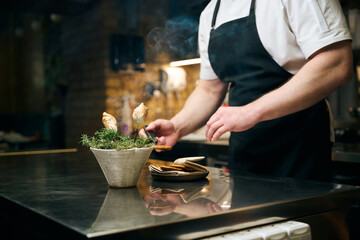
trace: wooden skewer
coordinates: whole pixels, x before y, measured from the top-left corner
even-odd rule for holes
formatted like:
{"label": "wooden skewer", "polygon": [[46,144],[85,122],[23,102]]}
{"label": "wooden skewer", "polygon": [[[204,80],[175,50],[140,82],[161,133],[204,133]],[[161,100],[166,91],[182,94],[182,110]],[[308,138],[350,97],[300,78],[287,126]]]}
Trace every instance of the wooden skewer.
{"label": "wooden skewer", "polygon": [[137,127],[134,134],[134,138],[133,142],[135,143],[137,135],[138,135],[138,129]]}

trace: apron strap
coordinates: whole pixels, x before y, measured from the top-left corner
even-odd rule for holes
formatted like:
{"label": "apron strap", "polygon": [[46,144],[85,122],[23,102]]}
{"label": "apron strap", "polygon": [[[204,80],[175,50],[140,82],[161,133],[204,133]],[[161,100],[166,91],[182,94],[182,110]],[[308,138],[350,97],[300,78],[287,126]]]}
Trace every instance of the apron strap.
{"label": "apron strap", "polygon": [[215,25],[218,12],[221,0],[218,0],[216,4],[212,20],[211,28],[213,29]]}
{"label": "apron strap", "polygon": [[249,15],[255,15],[255,0],[252,0],[251,3],[251,5]]}
{"label": "apron strap", "polygon": [[[211,29],[214,29],[215,25],[218,12],[220,6],[221,0],[217,0],[217,1],[213,15],[211,26]],[[255,0],[252,0],[251,3],[250,9],[249,16],[255,16]]]}

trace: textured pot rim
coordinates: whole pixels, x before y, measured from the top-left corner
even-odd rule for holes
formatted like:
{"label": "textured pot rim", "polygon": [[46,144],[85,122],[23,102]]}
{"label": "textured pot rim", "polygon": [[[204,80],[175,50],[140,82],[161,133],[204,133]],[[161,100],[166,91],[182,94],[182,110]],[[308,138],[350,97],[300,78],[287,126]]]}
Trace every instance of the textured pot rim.
{"label": "textured pot rim", "polygon": [[141,150],[147,150],[152,149],[155,147],[153,146],[150,147],[136,148],[123,149],[119,150],[113,149],[102,149],[94,148],[90,147],[90,150],[93,150],[101,152],[101,151],[106,152],[114,152],[129,151],[136,149]]}

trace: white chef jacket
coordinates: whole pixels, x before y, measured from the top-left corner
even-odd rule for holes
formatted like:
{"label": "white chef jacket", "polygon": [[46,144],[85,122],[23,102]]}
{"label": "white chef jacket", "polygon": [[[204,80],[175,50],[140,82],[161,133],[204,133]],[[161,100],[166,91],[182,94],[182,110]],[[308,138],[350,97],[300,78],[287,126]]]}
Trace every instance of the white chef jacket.
{"label": "white chef jacket", "polygon": [[[333,43],[351,39],[351,35],[345,18],[342,9],[338,0],[256,0],[255,7],[256,23],[260,39],[265,48],[277,63],[290,73],[294,74],[306,63],[308,58],[314,53],[320,49]],[[199,32],[199,51],[201,59],[200,79],[208,80],[218,78],[210,64],[208,56],[208,51],[209,37],[214,10],[217,0],[212,0],[200,15]],[[226,22],[248,16],[250,8],[251,0],[222,0],[219,9],[216,21],[215,28]],[[232,53],[228,53],[230,58]]]}

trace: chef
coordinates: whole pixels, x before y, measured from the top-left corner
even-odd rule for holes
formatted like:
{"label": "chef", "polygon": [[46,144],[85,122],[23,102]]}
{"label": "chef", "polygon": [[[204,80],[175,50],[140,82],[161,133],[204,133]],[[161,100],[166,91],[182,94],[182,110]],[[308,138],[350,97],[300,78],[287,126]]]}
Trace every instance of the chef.
{"label": "chef", "polygon": [[[206,124],[206,138],[210,141],[215,141],[224,133],[231,132],[229,151],[229,168],[241,171],[278,176],[324,180],[330,180],[331,140],[329,109],[325,99],[330,93],[351,80],[353,68],[352,63],[351,35],[338,0],[211,0],[200,16],[199,33],[199,49],[201,60],[200,79],[197,86],[187,100],[182,110],[170,120],[158,119],[148,125],[147,130],[153,130],[158,138],[158,144],[173,145],[182,137]],[[229,92],[229,107],[220,107],[228,90]]]}

